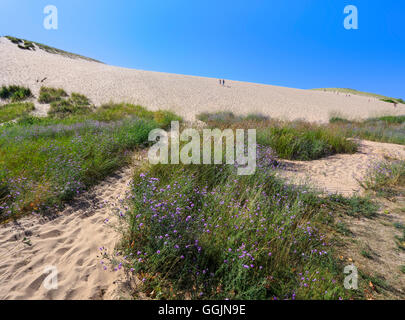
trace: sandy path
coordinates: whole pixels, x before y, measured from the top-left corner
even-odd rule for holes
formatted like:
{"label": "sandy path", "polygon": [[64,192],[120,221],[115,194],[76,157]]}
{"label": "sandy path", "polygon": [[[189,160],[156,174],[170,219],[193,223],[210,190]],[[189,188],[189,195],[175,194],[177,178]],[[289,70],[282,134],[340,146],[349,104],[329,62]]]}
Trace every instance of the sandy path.
{"label": "sandy path", "polygon": [[337,192],[346,195],[351,195],[362,191],[358,181],[364,178],[369,168],[375,164],[381,161],[386,157],[397,159],[405,159],[405,147],[401,145],[360,140],[359,143],[359,151],[355,154],[339,154],[321,159],[307,162],[303,161],[292,161],[282,160],[282,169],[278,172],[281,176],[286,178],[295,183],[302,184],[306,183],[324,191],[333,193]]}
{"label": "sandy path", "polygon": [[[20,219],[16,222],[0,226],[0,299],[116,299],[122,297],[120,282],[124,276],[119,272],[105,271],[101,263],[100,248],[104,246],[110,253],[119,239],[119,235],[108,225],[114,222],[115,217],[113,210],[123,208],[122,201],[126,196],[132,176],[132,169],[128,167],[118,172],[75,200],[53,219],[34,217],[27,217]],[[48,274],[43,271],[46,266],[55,266],[58,271],[58,288],[54,290],[47,290],[43,283]],[[104,219],[110,219],[107,224]],[[31,245],[27,244],[28,239]]]}
{"label": "sandy path", "polygon": [[[361,270],[366,272],[369,276],[381,278],[387,286],[374,291],[371,287],[367,288],[367,297],[374,299],[405,299],[405,277],[400,268],[405,265],[405,251],[400,249],[396,237],[401,238],[403,235],[402,231],[395,227],[395,223],[405,225],[405,197],[397,197],[393,203],[387,200],[381,200],[383,207],[377,216],[372,219],[368,219],[364,217],[342,217],[342,221],[350,231],[349,235],[345,237],[347,240],[344,247],[339,249],[342,253],[345,260],[351,259],[351,262]],[[368,257],[362,254],[364,251],[368,253]]]}
{"label": "sandy path", "polygon": [[[405,105],[399,105],[395,109],[392,104],[382,102],[377,99],[354,95],[347,97],[343,94],[338,95],[332,92],[306,90],[227,80],[224,87],[219,85],[218,79],[136,70],[112,66],[80,59],[73,59],[55,54],[50,54],[38,49],[36,51],[22,50],[5,38],[0,38],[0,84],[17,84],[29,86],[37,97],[41,85],[64,88],[69,94],[73,91],[85,94],[97,105],[111,101],[138,103],[153,110],[160,109],[170,109],[181,115],[187,120],[194,120],[196,114],[206,111],[210,112],[223,110],[232,111],[237,114],[260,113],[276,118],[292,120],[299,118],[311,121],[328,121],[330,114],[336,112],[350,118],[363,118],[385,114],[402,114],[405,110]],[[47,108],[37,103],[38,114],[44,114]]]}

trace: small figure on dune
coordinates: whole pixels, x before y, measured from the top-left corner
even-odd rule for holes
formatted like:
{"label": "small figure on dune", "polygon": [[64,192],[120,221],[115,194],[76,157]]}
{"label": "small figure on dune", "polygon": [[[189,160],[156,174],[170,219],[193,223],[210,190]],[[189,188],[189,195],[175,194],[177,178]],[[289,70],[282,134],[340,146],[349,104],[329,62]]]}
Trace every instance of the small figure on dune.
{"label": "small figure on dune", "polygon": [[225,80],[222,80],[222,85],[225,86]]}

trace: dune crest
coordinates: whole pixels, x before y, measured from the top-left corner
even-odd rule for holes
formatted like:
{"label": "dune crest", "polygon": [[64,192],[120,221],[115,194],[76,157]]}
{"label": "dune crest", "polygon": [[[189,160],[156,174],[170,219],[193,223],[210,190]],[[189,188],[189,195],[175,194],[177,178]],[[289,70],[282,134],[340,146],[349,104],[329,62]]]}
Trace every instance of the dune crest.
{"label": "dune crest", "polygon": [[395,108],[390,104],[368,97],[352,95],[348,98],[343,94],[338,95],[332,92],[305,90],[235,81],[226,80],[225,86],[219,85],[218,79],[137,70],[111,66],[82,59],[74,59],[40,50],[33,51],[20,49],[3,36],[0,40],[0,84],[17,84],[29,86],[36,96],[42,85],[63,88],[69,92],[78,92],[86,95],[97,105],[111,101],[140,104],[153,110],[162,109],[169,109],[189,120],[194,120],[196,114],[203,112],[231,111],[237,114],[260,113],[275,118],[291,120],[300,119],[327,122],[332,112],[353,118],[364,118],[386,114],[403,114],[404,104]]}

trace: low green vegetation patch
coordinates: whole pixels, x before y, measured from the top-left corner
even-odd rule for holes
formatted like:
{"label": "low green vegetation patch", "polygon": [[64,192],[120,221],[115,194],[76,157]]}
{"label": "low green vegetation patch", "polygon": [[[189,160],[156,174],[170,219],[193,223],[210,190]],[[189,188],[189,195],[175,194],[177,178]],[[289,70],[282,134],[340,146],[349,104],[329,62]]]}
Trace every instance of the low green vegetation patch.
{"label": "low green vegetation patch", "polygon": [[17,45],[20,49],[29,50],[35,50],[35,46],[42,50],[52,54],[57,54],[76,59],[78,58],[90,61],[101,63],[100,61],[80,55],[69,52],[59,49],[43,44],[36,42],[18,38],[10,36],[6,36],[7,40],[8,39],[13,43]]}
{"label": "low green vegetation patch", "polygon": [[50,103],[58,101],[60,101],[66,97],[68,97],[68,95],[63,89],[59,88],[53,88],[41,86],[39,94],[38,102],[43,103]]}
{"label": "low green vegetation patch", "polygon": [[229,127],[235,129],[247,129],[249,128],[257,130],[257,142],[262,145],[271,147],[277,154],[281,158],[293,160],[312,160],[339,153],[353,153],[357,151],[357,145],[354,141],[348,140],[342,132],[337,132],[333,130],[326,125],[321,125],[299,121],[292,122],[273,120],[261,115],[236,116],[230,112],[221,112],[212,114],[206,113],[198,115],[197,118],[205,122],[212,128],[222,128]]}
{"label": "low green vegetation patch", "polygon": [[361,182],[361,186],[366,190],[370,190],[376,192],[379,196],[391,197],[396,195],[398,188],[405,187],[405,161],[388,161],[388,160],[377,164],[371,168],[369,170],[364,181]]}
{"label": "low green vegetation patch", "polygon": [[129,211],[122,215],[124,230],[120,259],[114,254],[113,262],[141,275],[144,284],[140,291],[149,293],[151,298],[164,299],[271,299],[334,299],[350,297],[351,292],[343,288],[343,267],[333,258],[334,254],[327,235],[332,234],[326,230],[334,225],[334,216],[354,209],[350,200],[338,203],[339,198],[324,198],[309,190],[288,185],[276,177],[273,170],[259,170],[252,176],[237,176],[234,166],[218,165],[155,165],[140,169],[135,175]]}
{"label": "low green vegetation patch", "polygon": [[9,36],[6,36],[6,38],[10,40],[12,43],[17,44],[17,45],[20,49],[29,50],[35,50],[35,47],[33,42],[26,40],[13,37]]}
{"label": "low green vegetation patch", "polygon": [[13,103],[0,106],[0,123],[4,123],[18,118],[27,115],[27,114],[35,109],[34,105],[31,103],[24,103],[18,102],[20,103]]}
{"label": "low green vegetation patch", "polygon": [[201,121],[205,122],[209,125],[215,126],[216,125],[229,125],[241,122],[242,121],[253,121],[251,122],[260,121],[264,121],[269,119],[269,117],[260,114],[256,114],[252,113],[245,116],[236,116],[233,112],[221,111],[219,112],[211,113],[205,112],[197,115],[197,119]]}
{"label": "low green vegetation patch", "polygon": [[86,114],[91,112],[92,110],[89,99],[85,96],[81,94],[76,93],[72,93],[68,99],[64,99],[58,100],[51,102],[50,108],[49,113],[48,111],[49,116],[61,118],[67,117],[73,115],[81,115]]}
{"label": "low green vegetation patch", "polygon": [[277,154],[281,158],[293,160],[304,160],[304,161],[317,159],[339,153],[355,153],[357,150],[357,145],[352,141],[346,139],[344,135],[332,131],[325,127],[319,126],[303,127],[284,125],[280,127],[271,127],[267,129],[260,129],[257,133],[257,140],[259,144],[270,146]]}
{"label": "low green vegetation patch", "polygon": [[334,92],[342,93],[347,94],[351,94],[358,95],[380,99],[380,100],[385,102],[398,104],[400,103],[405,104],[404,100],[400,98],[395,98],[389,97],[382,95],[373,93],[365,92],[353,89],[347,88],[321,88],[319,89],[313,89],[311,90]]}
{"label": "low green vegetation patch", "polygon": [[147,119],[155,121],[160,127],[164,128],[168,128],[172,121],[182,121],[182,118],[170,111],[164,110],[159,110],[154,112],[150,111],[143,107],[139,105],[135,105],[126,103],[109,103],[103,105],[96,109],[94,113],[91,116],[93,119],[103,121],[111,121],[127,117],[138,117]]}
{"label": "low green vegetation patch", "polygon": [[32,97],[32,94],[30,89],[28,88],[16,85],[11,85],[9,86],[2,86],[0,89],[0,98],[4,100],[10,100],[13,102],[22,101]]}
{"label": "low green vegetation patch", "polygon": [[[93,119],[100,115],[93,111],[88,113],[78,112],[76,108],[69,116],[38,118],[25,114],[17,122],[0,127],[0,222],[14,218],[25,213],[41,213],[58,208],[61,204],[79,194],[129,161],[130,157],[130,151],[148,144],[148,135],[151,130],[161,126],[153,119],[154,113],[150,117],[133,116],[123,117],[107,121]],[[76,106],[89,102],[83,95],[73,94],[67,101],[73,100]],[[118,107],[115,112],[120,113]]]}
{"label": "low green vegetation patch", "polygon": [[385,116],[372,118],[361,121],[356,121],[347,119],[340,117],[332,117],[330,120],[330,127],[331,129],[341,133],[347,137],[357,138],[374,141],[392,143],[405,145],[405,116],[401,115],[402,116]]}

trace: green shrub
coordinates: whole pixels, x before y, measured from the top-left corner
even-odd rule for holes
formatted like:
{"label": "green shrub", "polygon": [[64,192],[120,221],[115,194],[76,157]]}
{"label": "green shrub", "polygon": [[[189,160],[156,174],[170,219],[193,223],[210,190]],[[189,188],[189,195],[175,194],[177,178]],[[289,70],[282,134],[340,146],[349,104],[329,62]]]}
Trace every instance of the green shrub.
{"label": "green shrub", "polygon": [[52,102],[48,114],[48,116],[61,118],[68,117],[72,115],[82,115],[90,113],[92,111],[89,105],[83,104],[84,100],[75,100],[71,98],[66,100],[65,99],[57,101]]}
{"label": "green shrub", "polygon": [[[340,279],[342,274],[325,237],[317,226],[327,222],[333,225],[331,211],[345,212],[351,209],[351,200],[337,204],[308,190],[287,185],[276,177],[271,169],[260,170],[251,176],[237,176],[232,166],[220,165],[154,165],[140,169],[135,173],[129,211],[123,216],[124,230],[121,247],[122,265],[144,277],[142,292],[153,292],[152,298],[163,299],[183,299],[188,296],[194,299],[336,299],[350,294],[349,290],[344,290]],[[117,265],[121,261],[114,260]]]}
{"label": "green shrub", "polygon": [[403,116],[384,116],[375,118],[371,118],[364,121],[367,123],[373,123],[381,121],[386,123],[387,125],[396,124],[401,124],[405,122],[405,116],[401,115]]}
{"label": "green shrub", "polygon": [[213,122],[218,123],[232,123],[240,120],[240,117],[236,117],[233,112],[220,111],[222,112],[210,113],[206,113],[206,112],[199,114],[196,116],[198,120],[208,123],[208,124]]}
{"label": "green shrub", "polygon": [[40,89],[38,101],[41,103],[53,103],[51,102],[59,101],[66,97],[68,97],[68,95],[63,89],[59,88],[59,89],[47,87],[42,86]]}
{"label": "green shrub", "polygon": [[257,133],[257,140],[259,144],[270,146],[276,152],[279,157],[292,160],[312,160],[339,153],[352,153],[356,152],[357,148],[356,144],[352,141],[347,140],[342,134],[336,133],[324,127],[296,127],[288,126],[274,127],[266,129],[260,129]]}
{"label": "green shrub", "polygon": [[0,107],[0,123],[2,123],[10,121],[18,118],[22,116],[26,115],[31,111],[35,109],[34,105],[31,103],[13,103],[1,106]]}
{"label": "green shrub", "polygon": [[139,105],[135,105],[124,103],[118,104],[112,103],[108,103],[110,104],[105,104],[95,110],[94,114],[91,117],[94,119],[101,121],[111,121],[124,118],[125,117],[138,117],[140,118],[154,120],[160,128],[165,128],[169,127],[172,121],[182,121],[182,118],[178,116],[171,111],[161,110],[154,112],[150,111],[143,107]]}
{"label": "green shrub", "polygon": [[103,105],[96,109],[92,117],[93,119],[101,121],[113,121],[127,117],[137,117],[147,119],[153,119],[154,117],[153,112],[148,110],[142,106],[129,104],[125,103],[109,103]]}
{"label": "green shrub", "polygon": [[53,119],[53,124],[32,124],[28,122],[0,128],[0,192],[2,196],[6,191],[11,197],[0,197],[0,208],[9,207],[6,211],[0,212],[0,221],[16,217],[24,213],[43,212],[52,209],[57,209],[62,202],[71,199],[124,164],[130,160],[130,151],[147,143],[148,133],[157,126],[153,121],[140,119],[129,119],[106,123],[90,120],[86,120],[84,116],[81,121],[66,125]]}
{"label": "green shrub", "polygon": [[362,182],[361,180],[361,186],[366,190],[371,190],[377,193],[378,195],[388,197],[395,196],[396,194],[395,189],[405,186],[405,161],[384,161],[377,164],[370,168],[366,176]]}
{"label": "green shrub", "polygon": [[396,103],[398,102],[392,99],[380,99],[381,101],[394,104],[398,104]]}
{"label": "green shrub", "polygon": [[154,121],[158,124],[158,126],[162,128],[166,128],[170,127],[172,121],[182,121],[182,118],[173,113],[174,112],[163,110],[159,110],[155,112],[154,111],[153,117]]}
{"label": "green shrub", "polygon": [[30,89],[28,88],[16,85],[11,85],[9,86],[2,86],[0,90],[0,98],[3,99],[9,99],[13,102],[22,101],[32,97],[32,94]]}

